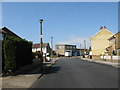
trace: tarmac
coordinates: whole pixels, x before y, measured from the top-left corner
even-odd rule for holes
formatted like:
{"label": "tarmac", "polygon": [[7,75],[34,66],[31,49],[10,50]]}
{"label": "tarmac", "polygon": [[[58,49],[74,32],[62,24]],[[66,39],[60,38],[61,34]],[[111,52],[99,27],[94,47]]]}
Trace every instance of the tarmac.
{"label": "tarmac", "polygon": [[[40,61],[36,59],[32,65],[24,66],[26,67],[21,68],[21,70],[22,68],[21,73],[14,75],[3,77],[0,78],[0,81],[1,81],[0,84],[2,83],[2,87],[0,87],[4,89],[9,88],[27,88],[31,87],[34,82],[35,84],[35,81],[42,77],[42,75],[45,73],[41,72],[40,65]],[[43,62],[43,70],[45,68],[49,68],[50,67],[56,62],[58,58],[54,58],[49,62]]]}
{"label": "tarmac", "polygon": [[[120,67],[120,62],[119,64],[116,60],[116,62],[106,61],[100,60],[96,60],[85,58],[81,58],[82,60],[86,60],[90,62],[100,63],[103,64],[112,66],[118,68]],[[79,58],[80,58],[80,57],[79,56]]]}

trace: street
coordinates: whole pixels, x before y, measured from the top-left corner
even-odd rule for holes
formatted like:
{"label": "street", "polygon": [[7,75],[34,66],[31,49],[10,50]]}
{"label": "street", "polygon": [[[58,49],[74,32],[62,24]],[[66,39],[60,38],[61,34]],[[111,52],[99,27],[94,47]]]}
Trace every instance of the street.
{"label": "street", "polygon": [[117,68],[110,66],[97,63],[90,62],[83,60],[85,61],[78,59],[80,58],[61,58],[50,68],[45,70],[45,72],[43,76],[33,84],[31,88],[118,88],[118,68]]}

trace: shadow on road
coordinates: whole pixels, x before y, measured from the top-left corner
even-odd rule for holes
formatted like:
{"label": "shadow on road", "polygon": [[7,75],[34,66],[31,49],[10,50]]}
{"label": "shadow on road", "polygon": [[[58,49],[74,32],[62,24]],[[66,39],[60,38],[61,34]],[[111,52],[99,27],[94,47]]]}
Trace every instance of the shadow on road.
{"label": "shadow on road", "polygon": [[43,74],[47,74],[58,73],[58,71],[59,71],[61,67],[59,66],[52,66],[48,68],[46,68],[48,67],[44,68]]}

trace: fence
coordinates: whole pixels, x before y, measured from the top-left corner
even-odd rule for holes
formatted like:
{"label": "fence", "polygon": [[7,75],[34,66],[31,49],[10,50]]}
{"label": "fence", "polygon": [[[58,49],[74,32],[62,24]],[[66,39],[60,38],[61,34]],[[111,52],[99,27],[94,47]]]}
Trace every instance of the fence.
{"label": "fence", "polygon": [[111,56],[107,55],[109,56],[100,56],[101,59],[112,60],[120,60],[120,56]]}

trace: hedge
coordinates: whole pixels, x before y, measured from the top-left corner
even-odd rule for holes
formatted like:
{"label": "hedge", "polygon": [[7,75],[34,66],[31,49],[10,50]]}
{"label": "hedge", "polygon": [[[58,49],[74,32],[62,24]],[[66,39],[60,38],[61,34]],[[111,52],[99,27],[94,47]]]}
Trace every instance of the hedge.
{"label": "hedge", "polygon": [[4,53],[4,71],[7,72],[8,72],[8,70],[14,71],[16,70],[21,66],[25,65],[32,64],[32,42],[29,42],[24,39],[22,39],[10,36],[6,36],[8,37],[5,37],[3,45]]}

